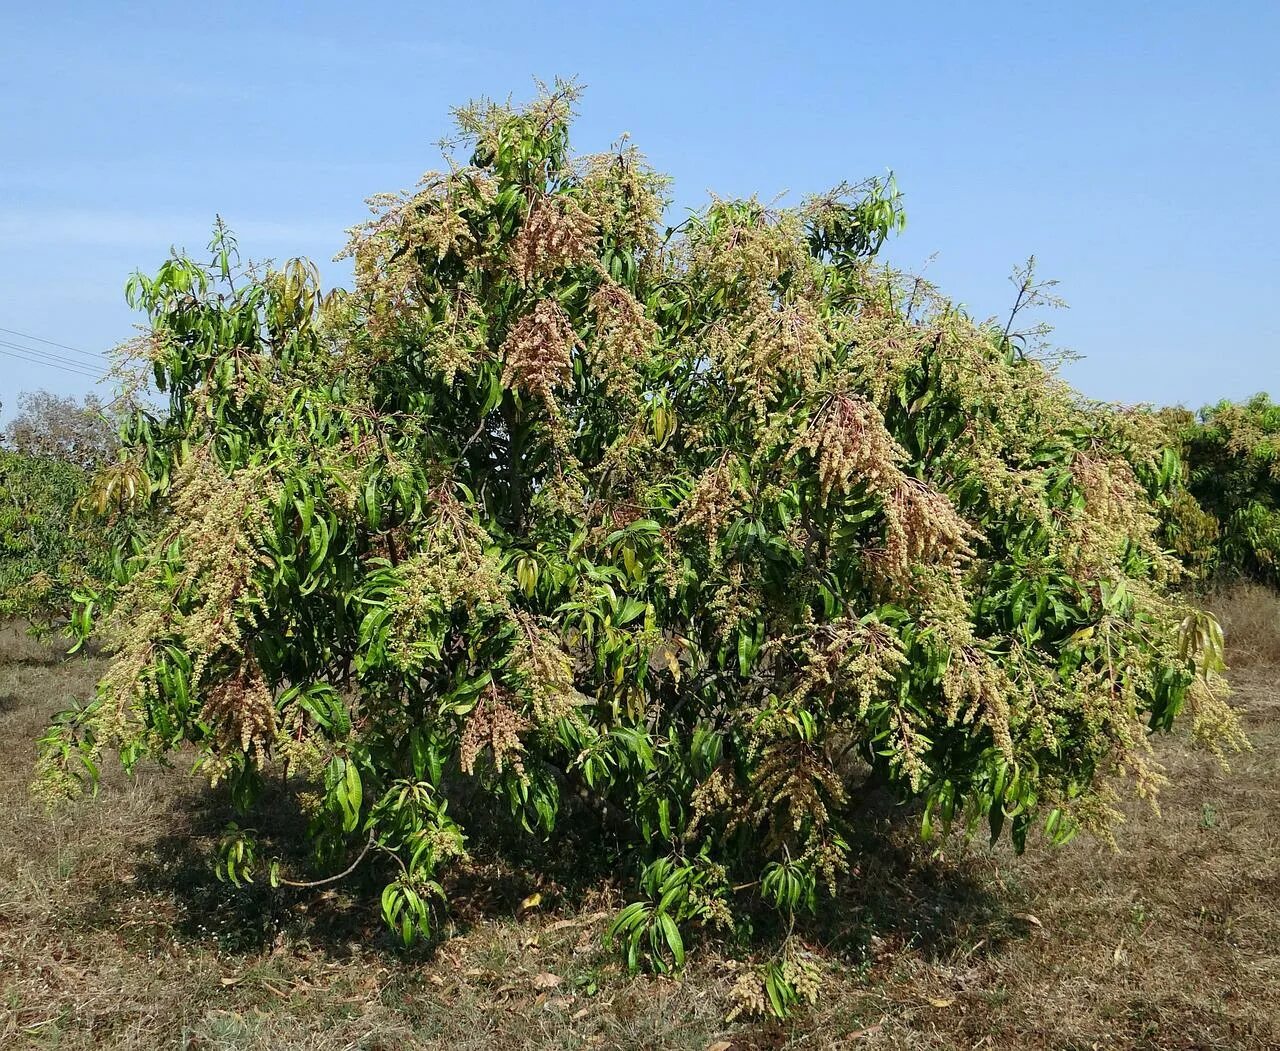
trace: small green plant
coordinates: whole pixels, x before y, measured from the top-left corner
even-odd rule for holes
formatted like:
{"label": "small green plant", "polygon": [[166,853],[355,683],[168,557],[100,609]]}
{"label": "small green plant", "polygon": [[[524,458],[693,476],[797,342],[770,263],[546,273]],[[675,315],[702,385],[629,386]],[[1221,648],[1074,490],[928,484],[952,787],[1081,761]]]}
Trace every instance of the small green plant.
{"label": "small green plant", "polygon": [[610,924],[608,936],[621,945],[629,968],[636,970],[642,960],[661,973],[684,965],[686,954],[681,928],[695,922],[704,925],[719,918],[727,918],[722,901],[724,873],[717,866],[679,861],[669,857],[662,857],[644,867],[640,881],[640,888],[647,898],[627,905]]}

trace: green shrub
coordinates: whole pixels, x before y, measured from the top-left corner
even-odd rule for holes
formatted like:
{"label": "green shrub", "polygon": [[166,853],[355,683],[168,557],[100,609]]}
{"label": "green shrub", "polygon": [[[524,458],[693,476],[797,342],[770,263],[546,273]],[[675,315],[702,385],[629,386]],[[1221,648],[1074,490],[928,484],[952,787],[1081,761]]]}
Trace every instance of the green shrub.
{"label": "green shrub", "polygon": [[1178,432],[1189,468],[1188,489],[1205,512],[1214,519],[1217,534],[1213,569],[1219,576],[1242,577],[1274,585],[1280,584],[1280,408],[1264,393],[1242,403],[1223,401],[1201,410],[1196,418],[1186,413]]}
{"label": "green shrub", "polygon": [[[360,850],[390,866],[382,913],[406,941],[435,930],[443,870],[467,851],[456,800],[487,792],[531,835],[553,835],[561,809],[583,800],[627,850],[639,895],[613,926],[630,963],[679,967],[696,933],[730,926],[762,904],[791,917],[849,875],[848,804],[872,778],[920,804],[925,835],[953,827],[1010,835],[1020,850],[1037,819],[1054,842],[1109,823],[1114,786],[1128,775],[1147,793],[1160,782],[1145,740],[1189,706],[1197,730],[1219,742],[1236,740],[1232,716],[1212,687],[1220,645],[1212,620],[1170,599],[1151,498],[1132,465],[1146,457],[1141,434],[1073,394],[1004,329],[976,324],[930,289],[875,264],[876,250],[903,219],[893,187],[875,181],[782,209],[721,199],[664,233],[664,183],[632,149],[576,159],[567,152],[571,91],[561,90],[520,111],[482,105],[458,114],[472,156],[408,194],[375,198],[375,217],[352,238],[356,289],[322,296],[307,265],[236,276],[231,243],[219,234],[210,266],[179,256],[129,288],[155,330],[145,345],[169,410],[135,416],[126,443],[170,517],[100,598],[117,656],[91,703],[63,715],[45,742],[50,781],[95,768],[99,750],[118,747],[126,763],[192,743],[206,772],[250,812],[268,768],[314,784],[311,828],[321,862],[338,868]],[[772,1010],[812,997],[813,974],[784,952],[763,976]],[[277,868],[242,829],[225,837],[219,870],[234,880]]]}

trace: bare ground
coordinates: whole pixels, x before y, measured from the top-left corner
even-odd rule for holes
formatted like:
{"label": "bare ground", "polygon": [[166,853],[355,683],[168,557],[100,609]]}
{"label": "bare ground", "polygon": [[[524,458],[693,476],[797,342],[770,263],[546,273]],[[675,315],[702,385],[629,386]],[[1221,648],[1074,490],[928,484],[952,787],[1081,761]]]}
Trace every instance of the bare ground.
{"label": "bare ground", "polygon": [[[955,843],[932,855],[914,844],[907,830],[882,813],[867,830],[868,847],[851,897],[813,923],[808,944],[827,974],[821,1002],[786,1022],[724,1022],[737,966],[729,949],[702,946],[681,979],[627,978],[600,940],[609,912],[620,900],[571,841],[555,844],[539,862],[550,873],[538,883],[493,851],[458,882],[450,937],[429,953],[404,954],[383,933],[370,887],[358,883],[322,894],[216,884],[205,860],[227,805],[183,769],[146,768],[133,781],[109,772],[100,795],[50,815],[29,793],[34,739],[70,695],[86,693],[102,666],[89,659],[69,659],[7,627],[0,637],[0,1043],[5,1048],[565,1048],[780,1048],[1259,1049],[1280,1047],[1280,667],[1253,647],[1233,677],[1255,751],[1233,759],[1230,774],[1176,737],[1156,744],[1174,784],[1163,796],[1161,817],[1135,806],[1118,837],[1119,851],[1087,841],[1056,850],[1035,845],[1023,857]],[[519,906],[534,891],[543,896],[535,909]]]}

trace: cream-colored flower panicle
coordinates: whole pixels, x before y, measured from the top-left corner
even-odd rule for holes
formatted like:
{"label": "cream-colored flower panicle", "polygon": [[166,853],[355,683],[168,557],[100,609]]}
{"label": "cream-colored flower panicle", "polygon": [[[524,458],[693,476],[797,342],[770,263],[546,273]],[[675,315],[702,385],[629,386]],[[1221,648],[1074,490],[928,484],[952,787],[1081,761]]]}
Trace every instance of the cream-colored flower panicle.
{"label": "cream-colored flower panicle", "polygon": [[535,304],[532,311],[515,322],[501,346],[501,356],[505,364],[503,383],[540,397],[548,405],[554,404],[554,390],[568,381],[571,365],[571,354],[577,343],[577,336],[572,323],[562,307],[554,299],[542,299]]}

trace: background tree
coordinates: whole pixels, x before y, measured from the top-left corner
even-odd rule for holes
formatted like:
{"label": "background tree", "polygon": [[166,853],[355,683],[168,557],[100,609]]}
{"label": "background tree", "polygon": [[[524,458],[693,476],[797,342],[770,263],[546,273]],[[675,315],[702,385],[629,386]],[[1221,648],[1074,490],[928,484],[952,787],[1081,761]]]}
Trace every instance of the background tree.
{"label": "background tree", "polygon": [[19,411],[7,429],[6,440],[7,446],[20,455],[50,458],[74,465],[85,470],[92,470],[111,459],[119,446],[119,417],[124,414],[115,406],[104,405],[95,395],[89,394],[83,401],[42,390],[21,395],[18,401]]}
{"label": "background tree", "polygon": [[123,403],[107,407],[91,395],[83,403],[40,390],[19,398],[20,410],[0,444],[0,617],[20,616],[42,629],[71,615],[76,593],[105,581],[128,533],[145,531],[140,519],[125,526],[118,514],[125,493],[141,502],[147,480],[127,465],[112,462],[119,448],[119,416],[114,413]]}
{"label": "background tree", "polygon": [[1177,431],[1189,468],[1188,489],[1205,511],[1215,520],[1214,569],[1220,576],[1242,576],[1272,584],[1280,584],[1280,408],[1263,392],[1242,403],[1223,401],[1203,409],[1194,417],[1186,412]]}

